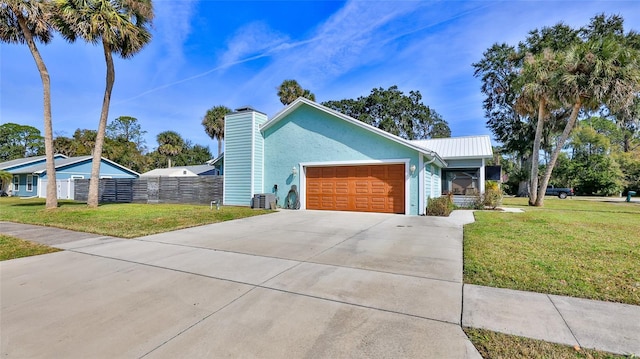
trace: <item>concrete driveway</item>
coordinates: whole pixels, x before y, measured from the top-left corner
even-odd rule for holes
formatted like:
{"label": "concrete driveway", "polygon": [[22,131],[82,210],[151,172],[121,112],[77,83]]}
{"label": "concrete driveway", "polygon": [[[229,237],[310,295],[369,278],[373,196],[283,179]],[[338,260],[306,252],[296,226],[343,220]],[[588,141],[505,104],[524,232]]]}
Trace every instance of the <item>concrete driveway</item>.
{"label": "concrete driveway", "polygon": [[161,358],[192,357],[251,357],[270,358],[293,357],[374,357],[480,358],[460,327],[462,295],[462,224],[473,220],[470,212],[455,212],[451,218],[415,217],[393,215],[316,211],[282,211],[277,213],[128,240],[105,237],[73,238],[68,242],[57,240],[56,246],[68,250],[51,254],[1,262],[1,340],[3,357],[144,357]]}

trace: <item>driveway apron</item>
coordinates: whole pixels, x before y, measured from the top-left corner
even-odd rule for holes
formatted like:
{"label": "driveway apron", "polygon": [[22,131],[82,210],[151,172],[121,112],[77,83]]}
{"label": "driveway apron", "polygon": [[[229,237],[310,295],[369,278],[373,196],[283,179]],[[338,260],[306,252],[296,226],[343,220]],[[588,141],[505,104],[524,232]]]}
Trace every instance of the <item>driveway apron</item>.
{"label": "driveway apron", "polygon": [[2,355],[8,357],[262,357],[411,357],[476,358],[480,356],[460,328],[462,297],[462,224],[469,220],[470,213],[459,213],[448,219],[424,217],[325,211],[282,211],[272,214],[192,228],[129,240],[102,237],[56,242],[64,252],[0,262]]}

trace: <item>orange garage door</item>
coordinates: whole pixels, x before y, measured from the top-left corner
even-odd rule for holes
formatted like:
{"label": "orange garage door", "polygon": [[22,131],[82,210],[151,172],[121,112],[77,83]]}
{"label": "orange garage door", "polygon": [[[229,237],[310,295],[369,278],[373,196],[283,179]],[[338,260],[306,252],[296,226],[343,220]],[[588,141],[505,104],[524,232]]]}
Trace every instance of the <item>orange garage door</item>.
{"label": "orange garage door", "polygon": [[320,210],[335,210],[388,213],[405,213],[405,173],[404,164],[395,164],[393,165],[341,166],[323,167],[306,167],[306,208]]}

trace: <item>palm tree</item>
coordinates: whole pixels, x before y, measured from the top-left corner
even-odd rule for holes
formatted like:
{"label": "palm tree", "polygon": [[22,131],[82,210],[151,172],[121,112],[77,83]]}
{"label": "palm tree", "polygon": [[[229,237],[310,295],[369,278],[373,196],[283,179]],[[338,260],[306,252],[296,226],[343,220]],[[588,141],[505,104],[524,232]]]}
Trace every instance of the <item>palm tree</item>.
{"label": "palm tree", "polygon": [[278,90],[277,94],[280,100],[283,105],[288,105],[294,101],[299,97],[303,97],[315,101],[315,95],[308,90],[302,88],[296,80],[290,79],[292,80],[284,80],[281,85],[276,89]]}
{"label": "palm tree", "polygon": [[106,85],[93,156],[90,184],[87,203],[89,207],[98,207],[99,180],[100,166],[106,130],[111,95],[115,78],[115,73],[112,54],[116,53],[123,58],[130,58],[142,49],[151,39],[151,34],[149,30],[153,16],[153,8],[150,0],[57,0],[63,19],[73,33],[92,43],[102,43],[106,66]]}
{"label": "palm tree", "polygon": [[[518,99],[517,108],[523,113],[530,113],[537,111],[537,121],[532,154],[529,199],[529,204],[534,206],[537,201],[539,195],[537,190],[538,186],[539,158],[540,146],[542,142],[544,125],[549,113],[548,107],[557,104],[555,94],[558,86],[561,66],[559,54],[549,49],[545,49],[541,54],[535,56],[531,54],[527,54],[524,62],[521,80],[523,84],[522,96]],[[537,102],[537,109],[533,108]]]}
{"label": "palm tree", "polygon": [[227,114],[232,113],[230,109],[222,105],[213,107],[207,111],[202,121],[205,131],[211,139],[216,139],[218,144],[218,149],[217,156],[219,157],[222,152],[222,142],[224,139],[224,118]]}
{"label": "palm tree", "polygon": [[12,180],[13,176],[12,174],[6,171],[2,170],[0,170],[0,191],[4,191],[8,190],[8,187]]}
{"label": "palm tree", "polygon": [[50,22],[54,9],[50,1],[33,1],[5,0],[0,6],[0,40],[9,43],[26,43],[34,59],[40,75],[43,87],[44,119],[44,135],[46,162],[46,171],[48,179],[46,193],[46,201],[45,208],[50,209],[57,207],[57,190],[53,141],[53,135],[51,109],[50,80],[49,73],[36,45],[35,40],[46,44],[52,39],[52,27]]}
{"label": "palm tree", "polygon": [[572,108],[571,114],[553,152],[544,174],[535,205],[542,206],[544,202],[544,193],[559,155],[576,124],[579,113],[584,110],[595,111],[603,105],[615,112],[621,109],[631,106],[640,90],[640,51],[619,41],[612,37],[595,36],[583,43],[572,47],[566,54],[563,75],[557,89],[559,95],[565,106]]}
{"label": "palm tree", "polygon": [[172,167],[171,157],[175,156],[181,153],[184,146],[184,141],[181,136],[177,133],[173,131],[166,131],[157,135],[157,141],[159,145],[157,152],[168,157],[168,168]]}

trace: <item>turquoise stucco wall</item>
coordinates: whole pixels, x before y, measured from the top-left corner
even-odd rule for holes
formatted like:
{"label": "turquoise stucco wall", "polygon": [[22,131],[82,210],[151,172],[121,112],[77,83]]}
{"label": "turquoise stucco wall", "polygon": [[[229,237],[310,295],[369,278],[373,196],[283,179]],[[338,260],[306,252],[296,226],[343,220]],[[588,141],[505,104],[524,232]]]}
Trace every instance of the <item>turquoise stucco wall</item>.
{"label": "turquoise stucco wall", "polygon": [[[295,184],[300,190],[300,175],[293,177],[291,168],[295,166],[300,171],[299,163],[309,162],[364,161],[410,159],[410,164],[418,165],[419,152],[414,150],[305,104],[301,106],[275,124],[264,131],[265,142],[264,173],[264,192],[274,193],[274,183],[278,186],[278,203],[282,204],[291,186]],[[409,178],[409,214],[418,215],[419,198],[418,183],[418,170]]]}

